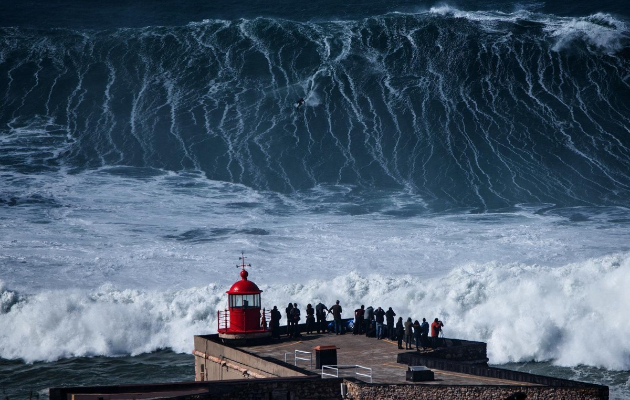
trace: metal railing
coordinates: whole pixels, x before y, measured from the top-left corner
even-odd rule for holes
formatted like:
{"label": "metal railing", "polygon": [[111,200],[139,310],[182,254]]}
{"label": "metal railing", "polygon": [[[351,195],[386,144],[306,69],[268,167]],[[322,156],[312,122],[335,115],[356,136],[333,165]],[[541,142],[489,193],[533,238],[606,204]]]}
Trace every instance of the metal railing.
{"label": "metal railing", "polygon": [[[298,366],[297,365],[298,360],[309,361],[310,363],[310,369],[312,369],[313,365],[312,352],[301,351],[299,350],[294,350],[294,352],[285,352],[284,357],[285,364],[286,363],[288,363],[287,356],[289,355],[293,355],[294,365],[294,366]],[[302,357],[298,357],[298,353],[301,354],[306,354],[310,357],[308,358]]]}
{"label": "metal railing", "polygon": [[[217,330],[226,330],[230,328],[230,310],[228,309],[217,311]],[[262,330],[267,330],[271,329],[270,322],[271,324],[271,311],[263,308],[261,311],[260,322],[260,326]],[[245,326],[245,315],[243,315],[243,326]]]}
{"label": "metal railing", "polygon": [[[297,362],[298,360],[309,361],[310,363],[310,367],[312,370],[313,361],[311,352],[302,351],[298,350],[295,350],[294,359],[294,365],[297,366]],[[307,355],[310,357],[308,358],[302,357],[298,357],[298,353],[301,354]]]}
{"label": "metal railing", "polygon": [[229,329],[230,325],[229,320],[230,322],[229,312],[228,308],[222,311],[217,311],[217,318],[218,330],[225,329]]}
{"label": "metal railing", "polygon": [[[370,368],[358,365],[322,365],[321,375],[323,379],[325,375],[328,376],[338,378],[340,369],[354,369],[354,373],[355,377],[358,376],[369,378],[369,382],[373,383],[372,369]],[[334,374],[332,373],[325,372],[325,370],[329,370],[334,371]],[[358,371],[369,371],[369,374],[360,372]]]}
{"label": "metal railing", "polygon": [[261,323],[260,325],[264,330],[271,329],[271,310],[266,310],[264,307],[261,312]]}

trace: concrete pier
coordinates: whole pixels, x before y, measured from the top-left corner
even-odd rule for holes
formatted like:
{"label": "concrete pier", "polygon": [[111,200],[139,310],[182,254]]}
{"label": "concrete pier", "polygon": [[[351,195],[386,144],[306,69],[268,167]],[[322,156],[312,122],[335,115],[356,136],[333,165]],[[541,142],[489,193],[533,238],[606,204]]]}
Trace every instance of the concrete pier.
{"label": "concrete pier", "polygon": [[[116,386],[57,388],[50,389],[50,400],[102,400],[145,399],[210,400],[268,400],[277,399],[300,400],[385,399],[414,400],[476,400],[481,399],[504,400],[530,399],[581,400],[607,400],[609,396],[608,387],[490,367],[486,364],[486,343],[446,338],[441,347],[424,351],[399,350],[396,343],[348,333],[344,335],[324,334],[304,335],[296,339],[283,339],[245,346],[224,342],[216,335],[195,336],[193,353],[195,357],[195,382]],[[327,375],[322,375],[322,369],[315,368],[315,347],[329,345],[337,348],[337,365],[326,369]],[[406,381],[407,366],[425,366],[433,372],[434,380],[419,382]]]}

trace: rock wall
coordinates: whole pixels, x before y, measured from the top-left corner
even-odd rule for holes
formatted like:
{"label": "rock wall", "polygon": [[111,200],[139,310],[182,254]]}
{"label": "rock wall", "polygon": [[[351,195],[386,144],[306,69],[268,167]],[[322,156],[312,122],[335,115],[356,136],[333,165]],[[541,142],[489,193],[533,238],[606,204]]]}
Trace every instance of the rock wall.
{"label": "rock wall", "polygon": [[50,400],[96,400],[113,398],[120,399],[140,399],[201,400],[343,400],[341,393],[341,383],[345,384],[347,391],[346,400],[519,400],[523,397],[510,397],[520,392],[526,395],[525,400],[608,400],[608,388],[604,386],[561,387],[539,386],[510,386],[488,385],[481,386],[463,385],[444,386],[415,384],[371,384],[350,378],[338,378],[322,379],[317,376],[303,377],[254,379],[223,381],[158,384],[62,388],[54,388],[50,390]]}
{"label": "rock wall", "polygon": [[209,394],[199,394],[163,399],[176,400],[343,400],[341,393],[341,387],[342,379],[307,379],[259,379],[235,382],[214,382],[209,385]]}
{"label": "rock wall", "polygon": [[574,388],[560,387],[526,386],[519,387],[515,386],[445,386],[401,384],[395,385],[385,385],[365,384],[358,381],[346,379],[345,382],[347,386],[349,400],[362,400],[366,399],[377,400],[483,400],[494,400],[519,399],[515,395],[519,393],[526,395],[525,400],[608,400],[608,387],[588,387]]}
{"label": "rock wall", "polygon": [[420,353],[429,357],[452,361],[456,361],[467,364],[487,365],[488,360],[487,355],[487,344],[483,342],[479,342],[455,339],[439,338],[438,342],[440,347],[426,353]]}

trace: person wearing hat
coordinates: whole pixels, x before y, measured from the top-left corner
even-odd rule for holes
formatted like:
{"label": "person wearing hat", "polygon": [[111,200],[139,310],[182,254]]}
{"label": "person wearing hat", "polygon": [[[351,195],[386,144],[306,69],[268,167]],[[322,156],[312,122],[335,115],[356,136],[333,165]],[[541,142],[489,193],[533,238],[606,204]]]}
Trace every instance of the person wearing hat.
{"label": "person wearing hat", "polygon": [[342,325],[341,317],[342,311],[339,300],[337,300],[335,305],[330,308],[329,313],[333,313],[334,322],[334,326],[336,335],[339,335],[341,333]]}

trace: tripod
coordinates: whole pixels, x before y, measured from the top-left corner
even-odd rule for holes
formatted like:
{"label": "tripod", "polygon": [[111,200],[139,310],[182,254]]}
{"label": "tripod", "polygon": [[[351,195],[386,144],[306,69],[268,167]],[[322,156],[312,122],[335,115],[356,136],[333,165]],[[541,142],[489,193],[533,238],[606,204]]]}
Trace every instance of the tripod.
{"label": "tripod", "polygon": [[443,347],[447,347],[446,339],[444,335],[443,328],[444,327],[441,327],[439,332],[438,339],[443,343]]}

